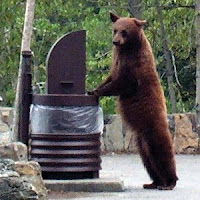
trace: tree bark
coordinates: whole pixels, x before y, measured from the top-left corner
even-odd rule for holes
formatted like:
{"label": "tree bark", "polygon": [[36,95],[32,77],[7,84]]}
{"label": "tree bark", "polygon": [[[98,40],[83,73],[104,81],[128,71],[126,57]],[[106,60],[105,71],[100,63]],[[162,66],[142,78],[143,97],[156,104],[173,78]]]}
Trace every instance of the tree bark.
{"label": "tree bark", "polygon": [[26,7],[25,17],[23,33],[22,37],[21,50],[21,54],[19,67],[18,76],[17,87],[16,91],[15,104],[14,114],[13,125],[13,129],[12,140],[14,141],[18,141],[19,137],[20,121],[21,111],[20,107],[22,106],[22,52],[31,52],[30,46],[31,42],[32,28],[33,26],[34,14],[35,0],[27,0]]}
{"label": "tree bark", "polygon": [[142,0],[129,0],[128,3],[128,12],[130,13],[130,17],[134,17],[140,19],[141,19],[142,15]]}
{"label": "tree bark", "polygon": [[163,22],[162,11],[158,0],[155,0],[155,4],[158,16],[158,17],[160,24],[161,40],[162,38],[163,49],[166,62],[166,68],[167,74],[166,72],[167,78],[168,88],[169,92],[170,100],[172,108],[172,113],[176,113],[177,109],[176,108],[176,97],[174,87],[174,83],[173,85],[174,80],[172,79],[174,79],[173,75],[174,75],[173,67],[171,58],[167,40],[166,35],[164,24]]}
{"label": "tree bark", "polygon": [[200,0],[195,0],[195,4],[196,18],[195,24],[196,36],[196,124],[197,132],[200,138]]}

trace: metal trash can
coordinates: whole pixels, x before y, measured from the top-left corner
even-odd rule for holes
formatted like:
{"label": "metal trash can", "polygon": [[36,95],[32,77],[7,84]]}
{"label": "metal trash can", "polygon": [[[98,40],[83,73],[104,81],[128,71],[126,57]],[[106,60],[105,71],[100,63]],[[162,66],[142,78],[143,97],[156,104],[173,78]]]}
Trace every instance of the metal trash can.
{"label": "metal trash can", "polygon": [[85,40],[86,36],[85,31],[77,31],[63,36],[54,44],[49,53],[47,59],[47,94],[41,95],[33,95],[31,110],[31,129],[29,151],[29,159],[39,162],[41,166],[43,178],[50,179],[68,179],[91,178],[98,178],[101,167],[100,148],[100,138],[103,127],[103,116],[102,111],[98,104],[98,100],[95,96],[85,95],[85,76],[86,72],[85,61]]}

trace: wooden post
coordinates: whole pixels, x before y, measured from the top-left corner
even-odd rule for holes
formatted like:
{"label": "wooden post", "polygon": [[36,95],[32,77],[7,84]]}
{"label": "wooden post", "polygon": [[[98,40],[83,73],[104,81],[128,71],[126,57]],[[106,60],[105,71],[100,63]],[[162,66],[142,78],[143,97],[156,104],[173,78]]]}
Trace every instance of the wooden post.
{"label": "wooden post", "polygon": [[[29,122],[29,115],[25,115],[28,119],[27,118],[25,119],[23,118],[24,114],[22,114],[26,109],[26,113],[29,109],[30,105],[24,104],[24,100],[23,98],[27,96],[25,95],[30,95],[30,89],[24,89],[24,85],[26,81],[30,82],[30,68],[31,50],[30,48],[32,31],[34,16],[34,14],[35,0],[27,0],[25,16],[23,33],[21,47],[21,53],[19,69],[18,75],[18,79],[16,92],[15,105],[14,113],[13,128],[13,135],[12,139],[13,141],[17,141],[19,140],[25,143],[27,143],[28,131],[27,127],[23,130],[24,122],[21,121],[25,120]],[[27,135],[25,139],[21,138],[26,135]],[[25,73],[26,78],[22,76],[24,76]],[[25,134],[24,130],[27,130]],[[26,93],[28,92],[29,94]]]}

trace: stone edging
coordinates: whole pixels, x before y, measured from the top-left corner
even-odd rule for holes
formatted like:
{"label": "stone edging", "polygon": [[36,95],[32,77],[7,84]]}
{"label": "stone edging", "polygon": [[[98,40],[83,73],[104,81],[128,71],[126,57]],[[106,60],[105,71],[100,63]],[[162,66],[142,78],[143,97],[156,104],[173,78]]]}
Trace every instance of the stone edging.
{"label": "stone edging", "polygon": [[[104,117],[105,126],[103,135],[101,139],[102,145],[102,151],[106,153],[114,152],[116,153],[120,152],[121,153],[137,153],[137,149],[136,145],[134,141],[134,135],[123,126],[119,115],[112,115]],[[177,154],[183,153],[188,154],[194,153],[197,151],[198,143],[198,136],[195,131],[195,115],[191,113],[184,114],[178,114],[168,115],[169,126],[172,134],[175,150]],[[13,115],[12,108],[0,107],[0,141],[9,141],[10,137],[10,130],[12,123],[12,117]]]}

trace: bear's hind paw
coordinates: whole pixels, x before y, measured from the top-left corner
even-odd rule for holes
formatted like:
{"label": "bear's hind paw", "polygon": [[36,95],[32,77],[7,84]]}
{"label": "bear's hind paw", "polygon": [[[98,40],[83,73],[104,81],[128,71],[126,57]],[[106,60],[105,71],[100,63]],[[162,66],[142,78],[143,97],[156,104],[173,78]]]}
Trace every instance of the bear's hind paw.
{"label": "bear's hind paw", "polygon": [[150,184],[144,184],[143,187],[145,189],[157,189],[157,184],[155,184],[154,182]]}
{"label": "bear's hind paw", "polygon": [[176,184],[170,184],[172,185],[164,186],[157,186],[157,189],[160,190],[173,190],[173,188],[174,188]]}

